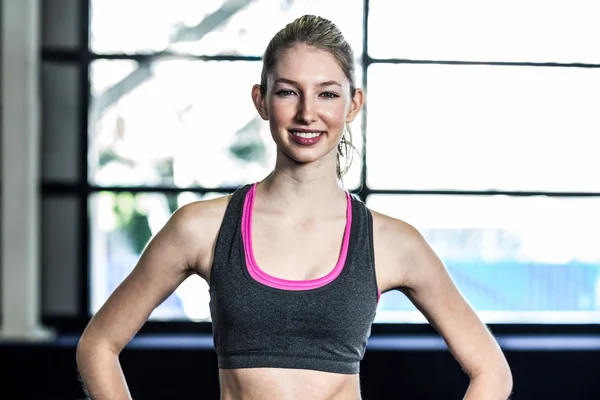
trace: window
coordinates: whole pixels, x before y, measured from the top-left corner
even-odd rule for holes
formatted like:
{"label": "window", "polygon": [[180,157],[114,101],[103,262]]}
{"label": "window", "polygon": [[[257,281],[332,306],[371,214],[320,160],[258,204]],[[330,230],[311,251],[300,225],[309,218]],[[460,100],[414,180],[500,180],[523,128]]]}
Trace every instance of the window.
{"label": "window", "polygon": [[[134,265],[145,243],[165,222],[175,209],[192,201],[221,195],[241,184],[263,178],[273,166],[275,151],[266,123],[257,116],[250,99],[250,88],[260,77],[261,55],[271,36],[286,23],[305,13],[322,15],[336,22],[351,44],[358,59],[358,80],[367,92],[368,106],[352,127],[365,161],[355,163],[345,183],[372,208],[416,225],[447,265],[459,288],[488,323],[586,323],[600,318],[600,181],[595,176],[600,167],[596,153],[600,123],[596,117],[600,104],[600,57],[592,40],[600,34],[589,2],[506,1],[492,6],[475,1],[296,0],[214,1],[183,0],[159,2],[91,0],[88,56],[90,100],[88,115],[86,205],[89,214],[90,312],[94,313]],[[208,321],[208,287],[201,279],[190,278],[156,310],[150,319]],[[411,323],[425,321],[400,291],[383,294],[376,323]]]}

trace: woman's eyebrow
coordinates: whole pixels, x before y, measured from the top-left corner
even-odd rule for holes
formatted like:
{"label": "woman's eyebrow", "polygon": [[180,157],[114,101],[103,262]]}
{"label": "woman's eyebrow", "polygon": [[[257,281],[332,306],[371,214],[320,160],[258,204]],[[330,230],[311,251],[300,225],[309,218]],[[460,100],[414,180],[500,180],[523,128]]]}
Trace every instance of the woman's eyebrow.
{"label": "woman's eyebrow", "polygon": [[[296,86],[300,86],[299,85],[296,81],[290,79],[284,78],[277,78],[274,83],[285,83]],[[320,87],[331,86],[336,85],[342,87],[342,84],[334,80],[328,80],[330,81],[325,81],[318,84],[317,86]]]}
{"label": "woman's eyebrow", "polygon": [[334,86],[334,85],[342,87],[342,84],[334,80],[328,80],[330,81],[326,81],[319,84],[318,86],[322,87],[327,86]]}

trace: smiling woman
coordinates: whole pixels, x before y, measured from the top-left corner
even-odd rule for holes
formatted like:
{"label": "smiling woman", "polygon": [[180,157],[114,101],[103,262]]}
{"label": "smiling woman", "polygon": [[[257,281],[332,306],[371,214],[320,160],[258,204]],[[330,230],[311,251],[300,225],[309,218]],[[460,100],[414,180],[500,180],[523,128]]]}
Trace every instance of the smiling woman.
{"label": "smiling woman", "polygon": [[[271,50],[267,49],[261,77],[261,84],[254,87],[252,95],[255,104],[262,118],[269,121],[270,129],[279,151],[285,152],[288,157],[299,162],[310,160],[310,156],[293,156],[292,148],[286,149],[286,140],[289,136],[295,143],[305,147],[293,148],[300,153],[314,152],[313,157],[321,158],[323,154],[314,153],[315,145],[321,142],[323,151],[336,157],[336,169],[339,180],[348,169],[349,165],[342,166],[342,155],[350,155],[354,149],[349,125],[357,115],[364,101],[363,90],[355,88],[353,55],[349,47],[347,56],[314,46],[321,39],[316,32],[306,32],[300,45],[289,48],[285,38],[279,38],[285,45],[271,42]],[[285,158],[277,157],[282,163]]]}
{"label": "smiling woman", "polygon": [[264,179],[240,186],[231,195],[197,201],[178,208],[145,248],[137,264],[90,321],[78,344],[77,359],[83,381],[94,399],[131,398],[117,357],[153,311],[189,277],[197,274],[210,286],[210,311],[219,371],[222,399],[361,399],[359,372],[381,293],[400,289],[439,332],[471,381],[465,399],[482,398],[507,399],[512,387],[511,372],[498,345],[453,282],[445,266],[418,231],[406,222],[372,210],[342,187],[341,180],[347,168],[341,161],[353,146],[348,126],[357,117],[365,102],[364,90],[356,87],[353,52],[336,25],[322,17],[307,14],[291,22],[275,35],[265,51],[260,84],[252,86],[252,99],[259,116],[267,122],[277,151],[274,168]]}

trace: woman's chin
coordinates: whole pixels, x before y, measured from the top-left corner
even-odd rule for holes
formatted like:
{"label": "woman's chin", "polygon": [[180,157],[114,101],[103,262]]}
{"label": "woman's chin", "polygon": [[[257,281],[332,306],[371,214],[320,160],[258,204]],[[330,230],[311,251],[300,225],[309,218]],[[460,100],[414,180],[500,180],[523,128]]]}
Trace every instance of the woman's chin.
{"label": "woman's chin", "polygon": [[[283,156],[291,161],[293,165],[301,164],[326,163],[328,156],[331,152],[324,151],[323,149],[315,149],[317,148],[307,149],[289,148],[283,151]],[[335,156],[333,159],[333,165],[335,165]]]}

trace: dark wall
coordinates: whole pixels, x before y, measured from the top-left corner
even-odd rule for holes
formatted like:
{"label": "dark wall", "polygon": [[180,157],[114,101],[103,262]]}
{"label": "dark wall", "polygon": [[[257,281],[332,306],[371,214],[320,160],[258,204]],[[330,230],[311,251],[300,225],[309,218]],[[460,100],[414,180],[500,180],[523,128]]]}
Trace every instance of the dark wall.
{"label": "dark wall", "polygon": [[[361,367],[361,384],[363,399],[442,399],[446,400],[461,399],[467,388],[468,380],[450,354],[444,351],[367,351]],[[130,349],[123,352],[121,362],[132,393],[136,399],[218,399],[219,389],[217,359],[213,351],[193,349],[162,350],[152,349]],[[516,352],[510,351],[506,355],[515,375],[513,400],[590,400],[600,398],[600,381],[597,377],[600,351],[560,352]],[[0,374],[4,389],[15,389],[19,395],[14,399],[79,399],[83,396],[76,372],[74,349],[70,347],[0,346]]]}

